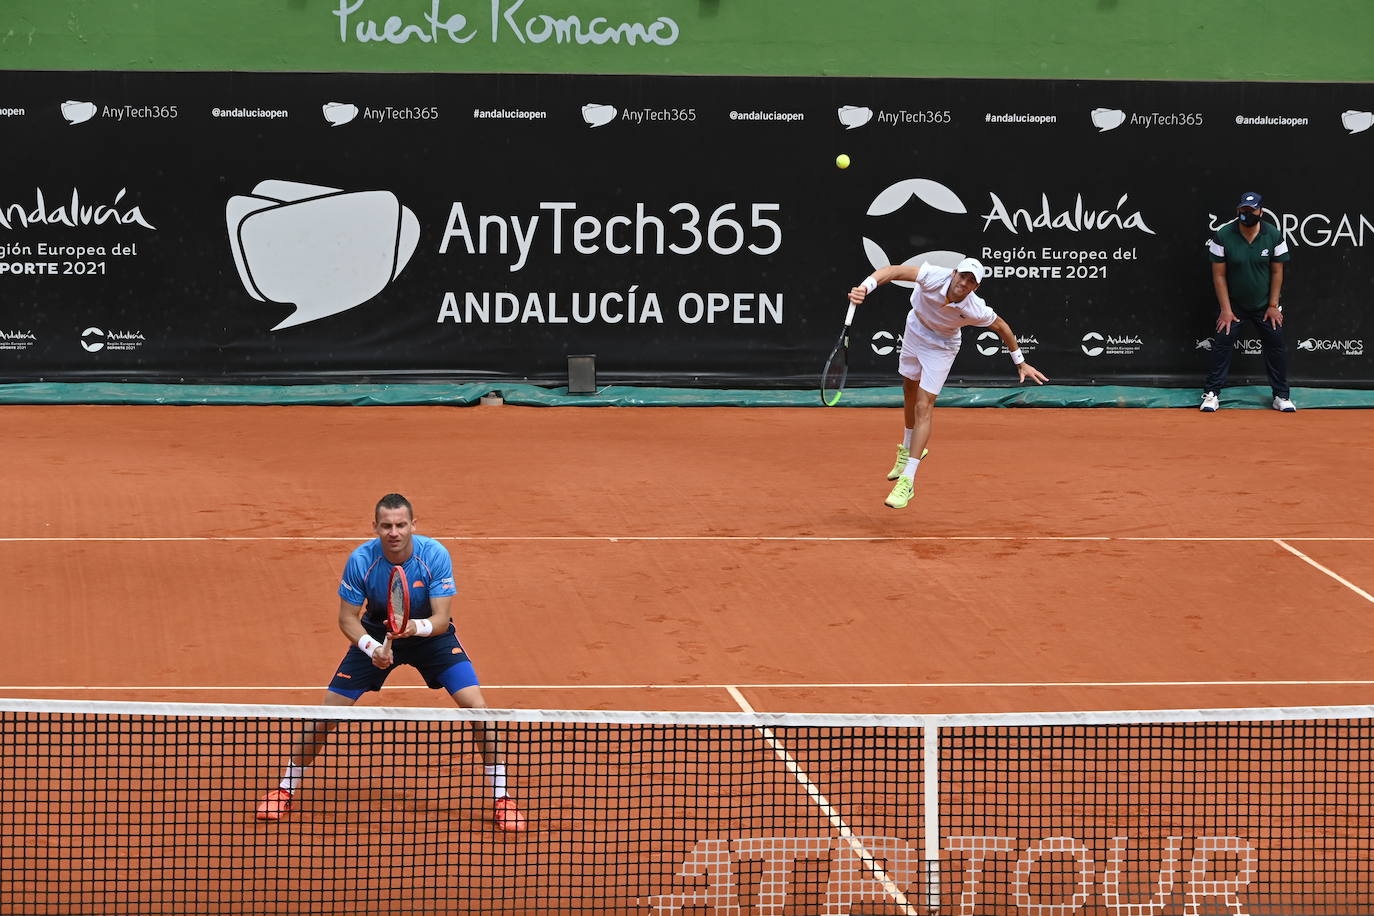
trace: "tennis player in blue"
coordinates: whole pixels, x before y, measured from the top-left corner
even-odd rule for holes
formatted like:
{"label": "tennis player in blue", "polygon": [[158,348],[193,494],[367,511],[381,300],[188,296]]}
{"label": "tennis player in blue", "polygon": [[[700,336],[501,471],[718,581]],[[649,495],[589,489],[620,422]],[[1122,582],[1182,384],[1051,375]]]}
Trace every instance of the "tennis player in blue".
{"label": "tennis player in blue", "polygon": [[[486,707],[474,668],[457,637],[449,614],[456,591],[450,555],[444,545],[416,533],[412,506],[402,495],[393,493],[383,497],[375,507],[373,528],[378,537],[356,548],[348,558],[340,584],[339,627],[351,644],[325,693],[324,705],[351,706],[366,692],[379,690],[396,665],[414,665],[430,688],[444,688],[461,708]],[[280,786],[263,797],[257,809],[257,819],[278,820],[290,810],[293,797],[338,720],[318,722],[295,742]],[[474,723],[494,801],[494,820],[501,829],[518,833],[526,828],[526,819],[506,790],[506,771],[495,731],[482,723]],[[411,618],[404,632],[385,642],[388,587],[392,566],[404,568],[410,592]]]}

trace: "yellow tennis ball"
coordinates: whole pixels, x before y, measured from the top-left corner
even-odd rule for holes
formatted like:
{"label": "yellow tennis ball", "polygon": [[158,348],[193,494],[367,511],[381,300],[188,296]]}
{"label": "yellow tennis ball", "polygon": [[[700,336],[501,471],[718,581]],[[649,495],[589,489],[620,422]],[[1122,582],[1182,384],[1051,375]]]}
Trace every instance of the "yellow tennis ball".
{"label": "yellow tennis ball", "polygon": [[850,157],[846,154],[841,153],[836,157],[835,162],[838,168],[843,169],[848,168],[851,162]]}

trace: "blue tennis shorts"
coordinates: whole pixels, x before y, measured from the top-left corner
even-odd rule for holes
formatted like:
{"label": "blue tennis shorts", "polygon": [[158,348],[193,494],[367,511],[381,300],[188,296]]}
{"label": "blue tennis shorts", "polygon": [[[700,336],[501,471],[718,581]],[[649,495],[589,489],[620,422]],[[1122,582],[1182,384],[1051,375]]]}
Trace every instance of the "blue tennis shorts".
{"label": "blue tennis shorts", "polygon": [[[347,651],[327,689],[332,692],[355,700],[366,692],[380,690],[390,673],[401,665],[411,665],[419,671],[428,687],[435,689],[442,688],[452,695],[463,688],[479,684],[474,668],[450,623],[447,632],[429,637],[414,637],[392,642],[394,664],[388,669],[378,669],[369,657],[355,645]],[[376,638],[381,639],[380,634],[371,634]]]}

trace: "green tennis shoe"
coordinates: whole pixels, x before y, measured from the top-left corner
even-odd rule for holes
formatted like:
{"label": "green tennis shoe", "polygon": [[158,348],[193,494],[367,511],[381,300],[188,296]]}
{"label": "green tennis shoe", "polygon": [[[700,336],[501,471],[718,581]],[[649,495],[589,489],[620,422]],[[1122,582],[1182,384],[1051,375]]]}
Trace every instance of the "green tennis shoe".
{"label": "green tennis shoe", "polygon": [[[910,457],[910,453],[908,448],[904,446],[899,446],[897,450],[897,456],[896,461],[892,469],[887,476],[887,480],[897,480],[902,474]],[[920,460],[924,460],[928,453],[928,449],[923,449]]]}
{"label": "green tennis shoe", "polygon": [[898,509],[906,508],[912,497],[914,482],[912,477],[900,476],[883,504],[891,508]]}
{"label": "green tennis shoe", "polygon": [[895,480],[900,477],[910,456],[909,448],[903,446],[898,446],[895,463],[886,478],[890,480]]}

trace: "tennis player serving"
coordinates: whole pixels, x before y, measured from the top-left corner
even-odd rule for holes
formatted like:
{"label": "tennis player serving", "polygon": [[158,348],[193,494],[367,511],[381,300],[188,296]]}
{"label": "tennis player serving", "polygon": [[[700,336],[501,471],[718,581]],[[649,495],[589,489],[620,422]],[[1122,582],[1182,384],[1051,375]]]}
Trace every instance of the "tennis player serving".
{"label": "tennis player serving", "polygon": [[[375,506],[373,529],[378,536],[355,549],[347,561],[340,585],[339,628],[351,643],[324,695],[323,705],[352,706],[364,692],[379,690],[396,665],[409,664],[418,669],[429,687],[447,691],[461,708],[486,707],[473,665],[458,640],[449,613],[455,590],[450,554],[438,541],[416,534],[413,507],[405,497],[394,493],[384,496]],[[294,744],[280,786],[263,797],[256,810],[258,820],[279,820],[289,811],[296,792],[338,720],[321,720],[310,724]],[[505,765],[494,726],[473,723],[494,801],[493,818],[500,829],[519,833],[527,827],[525,817],[507,791]],[[396,634],[388,632],[388,618],[395,622],[398,602],[408,602],[409,618]],[[393,571],[405,571],[403,581]]]}
{"label": "tennis player serving", "polygon": [[1007,348],[1022,382],[1031,379],[1042,385],[1048,378],[1026,362],[1011,328],[976,294],[987,271],[975,258],[964,258],[953,270],[922,263],[921,267],[892,264],[877,270],[849,292],[849,301],[857,306],[880,285],[893,281],[915,282],[902,343],[899,371],[903,379],[904,435],[888,479],[896,481],[884,504],[895,509],[905,508],[913,496],[914,478],[929,441],[934,404],[944,385],[961,344],[961,331],[964,326],[988,327],[995,332]]}

